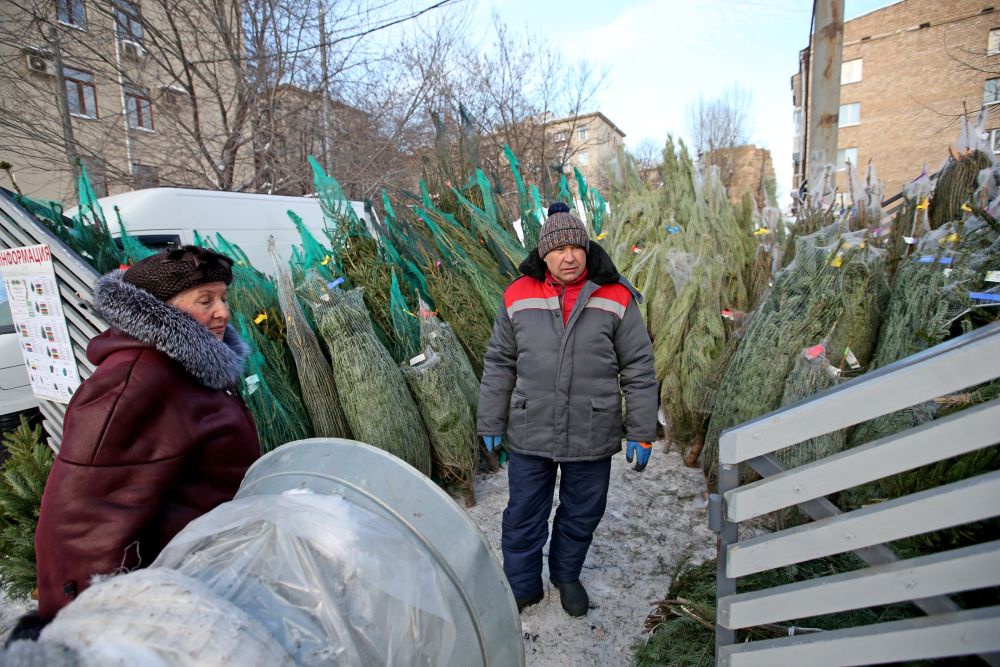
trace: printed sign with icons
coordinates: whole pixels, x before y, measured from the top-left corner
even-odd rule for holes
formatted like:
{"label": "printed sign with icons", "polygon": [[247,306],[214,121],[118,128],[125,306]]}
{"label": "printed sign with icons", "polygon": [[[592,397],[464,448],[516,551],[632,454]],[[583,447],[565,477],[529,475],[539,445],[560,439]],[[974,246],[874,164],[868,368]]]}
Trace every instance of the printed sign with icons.
{"label": "printed sign with icons", "polygon": [[67,404],[81,383],[61,302],[49,247],[45,244],[0,250],[0,274],[8,293],[11,312],[20,341],[33,392],[39,398]]}

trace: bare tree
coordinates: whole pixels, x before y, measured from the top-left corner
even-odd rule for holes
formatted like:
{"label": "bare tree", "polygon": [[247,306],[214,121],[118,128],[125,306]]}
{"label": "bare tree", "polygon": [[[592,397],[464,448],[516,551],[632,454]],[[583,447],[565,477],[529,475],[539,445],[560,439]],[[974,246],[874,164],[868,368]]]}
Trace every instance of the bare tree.
{"label": "bare tree", "polygon": [[695,150],[701,154],[721,149],[730,148],[747,143],[749,137],[752,106],[752,95],[736,83],[725,90],[719,98],[710,99],[700,96],[698,102],[688,106],[687,112],[689,129]]}
{"label": "bare tree", "polygon": [[[329,158],[330,138],[379,135],[378,120],[355,112],[349,94],[352,80],[375,56],[359,47],[369,35],[453,2],[442,0],[415,11],[399,9],[406,3],[391,0],[373,5],[352,0],[145,0],[141,6],[130,0],[87,4],[78,26],[71,25],[74,17],[57,17],[49,0],[9,0],[0,10],[0,123],[6,139],[3,157],[17,169],[27,168],[41,175],[71,172],[79,155],[101,174],[96,180],[127,187],[156,184],[273,192],[303,190],[306,152]],[[25,54],[34,54],[48,64],[60,45],[65,67],[87,80],[73,83],[53,67],[47,75],[25,71]],[[63,89],[76,96],[71,122],[61,124],[56,109]],[[400,133],[386,137],[385,145],[399,146]],[[322,30],[318,22],[323,9],[329,18]],[[53,45],[48,33],[54,27],[59,44]]]}

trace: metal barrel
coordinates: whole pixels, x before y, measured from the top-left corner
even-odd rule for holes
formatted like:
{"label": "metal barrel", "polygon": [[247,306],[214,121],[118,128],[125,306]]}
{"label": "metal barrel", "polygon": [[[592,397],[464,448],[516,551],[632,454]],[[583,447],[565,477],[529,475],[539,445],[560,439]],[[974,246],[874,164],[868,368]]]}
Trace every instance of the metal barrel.
{"label": "metal barrel", "polygon": [[[458,640],[451,665],[525,665],[520,621],[514,598],[499,563],[483,533],[458,504],[427,477],[400,459],[378,448],[356,441],[337,438],[312,438],[282,445],[260,459],[249,469],[236,496],[237,500],[253,496],[276,495],[298,490],[335,495],[381,517],[422,544],[447,582],[442,591],[457,627]],[[392,554],[371,554],[376,557],[392,558]]]}

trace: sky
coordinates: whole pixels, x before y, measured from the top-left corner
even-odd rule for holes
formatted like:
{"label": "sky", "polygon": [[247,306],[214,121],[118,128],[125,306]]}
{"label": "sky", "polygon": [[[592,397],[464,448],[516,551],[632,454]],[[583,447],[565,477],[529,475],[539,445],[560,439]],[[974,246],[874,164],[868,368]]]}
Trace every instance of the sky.
{"label": "sky", "polygon": [[[525,29],[549,42],[571,61],[585,60],[606,73],[606,83],[590,111],[601,111],[624,132],[626,145],[633,150],[646,138],[662,146],[668,134],[687,138],[686,108],[703,96],[707,99],[718,97],[734,83],[752,94],[751,142],[771,150],[775,168],[780,203],[786,203],[791,184],[792,120],[791,76],[797,72],[798,52],[808,44],[812,3],[808,0],[481,0],[474,1],[473,24],[488,32],[493,11],[513,30]],[[890,0],[846,0],[844,17],[848,20],[894,3]]]}

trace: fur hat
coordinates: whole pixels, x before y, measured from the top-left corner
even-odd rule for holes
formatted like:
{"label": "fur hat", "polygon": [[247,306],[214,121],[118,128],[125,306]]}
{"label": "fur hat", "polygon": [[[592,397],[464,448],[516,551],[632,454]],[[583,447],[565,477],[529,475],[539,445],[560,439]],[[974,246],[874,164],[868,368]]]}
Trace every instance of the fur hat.
{"label": "fur hat", "polygon": [[549,207],[547,219],[541,228],[539,241],[537,246],[539,257],[544,258],[547,253],[556,248],[566,245],[579,246],[589,251],[589,241],[586,229],[581,221],[571,213],[568,206],[561,202],[555,202]]}
{"label": "fur hat", "polygon": [[208,249],[195,246],[183,246],[178,248],[165,250],[137,262],[124,272],[122,280],[146,291],[165,302],[178,294],[198,285],[216,282],[232,283],[232,259]]}

